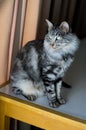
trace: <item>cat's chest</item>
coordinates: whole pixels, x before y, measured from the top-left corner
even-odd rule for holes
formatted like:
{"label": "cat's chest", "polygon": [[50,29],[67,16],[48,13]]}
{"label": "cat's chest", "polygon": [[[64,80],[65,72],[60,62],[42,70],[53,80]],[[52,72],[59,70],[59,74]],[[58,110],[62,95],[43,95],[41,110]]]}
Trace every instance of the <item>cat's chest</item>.
{"label": "cat's chest", "polygon": [[48,55],[48,57],[45,56],[43,63],[43,65],[46,69],[46,67],[51,65],[54,66],[52,65],[56,66],[57,69],[59,65],[63,70],[63,71],[67,71],[65,70],[69,67],[73,60],[73,56],[72,55],[68,53],[69,54],[65,54],[59,57],[55,58],[51,56]]}
{"label": "cat's chest", "polygon": [[73,57],[68,56],[64,56],[60,59],[58,59],[57,64],[62,68],[63,72],[66,72],[69,67],[73,61]]}

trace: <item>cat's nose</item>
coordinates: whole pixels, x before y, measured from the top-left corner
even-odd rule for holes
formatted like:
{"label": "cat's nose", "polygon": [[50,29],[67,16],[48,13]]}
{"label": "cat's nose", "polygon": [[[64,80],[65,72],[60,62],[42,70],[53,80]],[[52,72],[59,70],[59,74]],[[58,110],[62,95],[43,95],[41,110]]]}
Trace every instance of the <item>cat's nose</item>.
{"label": "cat's nose", "polygon": [[52,47],[56,46],[54,45],[56,44],[52,43]]}
{"label": "cat's nose", "polygon": [[56,48],[56,45],[53,43],[51,43],[51,47],[54,48]]}

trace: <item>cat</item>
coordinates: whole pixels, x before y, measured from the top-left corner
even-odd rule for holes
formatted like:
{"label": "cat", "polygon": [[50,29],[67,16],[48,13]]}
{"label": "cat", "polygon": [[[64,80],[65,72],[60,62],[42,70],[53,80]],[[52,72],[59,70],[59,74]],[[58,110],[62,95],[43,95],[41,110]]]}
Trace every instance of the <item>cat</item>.
{"label": "cat", "polygon": [[61,95],[61,89],[63,81],[62,80],[66,72],[73,61],[74,59],[74,55],[79,45],[79,40],[76,35],[72,34],[69,30],[70,30],[69,25],[66,21],[64,21],[59,25],[61,26],[55,26],[47,19],[46,18],[46,22],[48,26],[48,31],[44,38],[44,40],[34,40],[29,42],[22,48],[20,50],[16,57],[16,59],[14,63],[13,69],[12,69],[10,78],[12,89],[13,87],[13,92],[17,94],[21,94],[29,100],[33,101],[37,99],[37,97],[44,96],[42,95],[46,94],[49,101],[49,106],[54,108],[59,106],[59,104],[63,104],[67,102],[65,100]]}

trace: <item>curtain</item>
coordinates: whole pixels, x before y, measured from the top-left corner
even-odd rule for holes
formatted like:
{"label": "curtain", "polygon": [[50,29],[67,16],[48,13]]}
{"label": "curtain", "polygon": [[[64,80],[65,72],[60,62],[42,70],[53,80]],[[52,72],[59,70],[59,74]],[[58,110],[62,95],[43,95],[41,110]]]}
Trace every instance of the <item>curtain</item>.
{"label": "curtain", "polygon": [[86,38],[86,12],[85,14],[86,10],[86,1],[84,0],[77,0],[75,11],[74,16],[72,27],[73,27],[73,31],[76,32],[77,35],[82,39],[82,38]]}
{"label": "curtain", "polygon": [[41,11],[39,20],[39,24],[37,34],[37,39],[43,39],[47,29],[47,27],[45,23],[45,19],[47,18],[52,22],[58,25],[63,21],[67,21],[70,25],[72,29],[73,33],[76,33],[80,39],[86,37],[86,12],[85,14],[86,10],[86,1],[84,0],[47,0],[49,1],[43,0],[42,3]]}
{"label": "curtain", "polygon": [[9,46],[10,34],[10,30],[12,22],[12,16],[13,12],[14,0],[0,0],[0,84],[5,83],[3,82],[7,81],[7,75],[8,71],[7,73],[8,64],[8,60]]}
{"label": "curtain", "polygon": [[11,25],[13,25],[11,28],[12,31],[11,34],[13,37],[11,39],[9,51],[9,57],[8,68],[9,66],[8,71],[8,79],[9,77],[11,68],[12,68],[16,55],[19,50],[22,46],[23,33],[24,29],[25,21],[25,17],[27,4],[27,0],[15,0],[14,8],[13,15],[13,24]]}
{"label": "curtain", "polygon": [[11,66],[12,61],[13,61],[16,54],[19,49],[20,47],[21,49],[22,38],[23,34],[24,20],[25,16],[26,4],[27,0],[0,0],[0,84],[1,84],[7,81],[8,79],[9,81],[9,78]]}

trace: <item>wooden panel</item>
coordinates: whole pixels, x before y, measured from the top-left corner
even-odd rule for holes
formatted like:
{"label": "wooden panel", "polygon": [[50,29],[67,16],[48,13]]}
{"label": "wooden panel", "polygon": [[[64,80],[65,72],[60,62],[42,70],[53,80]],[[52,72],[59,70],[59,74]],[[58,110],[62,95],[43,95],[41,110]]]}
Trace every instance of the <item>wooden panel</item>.
{"label": "wooden panel", "polygon": [[6,106],[5,108],[6,103],[5,103],[0,100],[0,130],[10,130],[10,118],[8,116],[7,118],[5,114],[5,110]]}
{"label": "wooden panel", "polygon": [[3,0],[1,1],[0,2],[0,84],[6,81],[7,79],[6,75],[7,77],[7,69],[8,55],[9,42],[10,32],[11,23],[13,8],[14,0]]}
{"label": "wooden panel", "polygon": [[27,43],[25,42],[32,40],[36,38],[36,34],[38,22],[39,15],[40,9],[40,5],[41,1],[39,0],[28,0],[26,12],[26,17],[25,22],[24,33],[22,46],[23,46]]}

